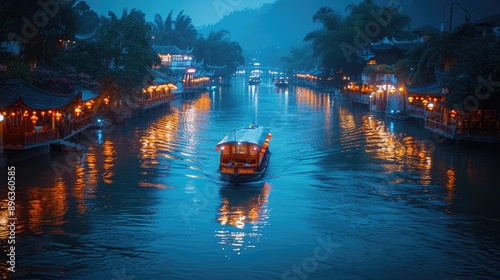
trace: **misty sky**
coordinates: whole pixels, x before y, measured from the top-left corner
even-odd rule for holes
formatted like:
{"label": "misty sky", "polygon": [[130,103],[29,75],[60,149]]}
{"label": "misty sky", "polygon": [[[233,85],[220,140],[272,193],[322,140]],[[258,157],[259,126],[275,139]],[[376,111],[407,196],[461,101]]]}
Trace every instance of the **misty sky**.
{"label": "misty sky", "polygon": [[102,15],[107,16],[109,10],[120,16],[124,8],[132,9],[135,8],[142,11],[146,14],[146,20],[151,21],[154,19],[154,15],[158,13],[165,19],[169,12],[173,10],[174,18],[180,11],[184,10],[184,14],[191,17],[194,26],[200,26],[205,24],[216,23],[226,14],[232,11],[247,8],[257,8],[261,6],[265,3],[270,3],[276,0],[185,0],[111,0],[107,1],[103,0],[85,0],[93,10]]}

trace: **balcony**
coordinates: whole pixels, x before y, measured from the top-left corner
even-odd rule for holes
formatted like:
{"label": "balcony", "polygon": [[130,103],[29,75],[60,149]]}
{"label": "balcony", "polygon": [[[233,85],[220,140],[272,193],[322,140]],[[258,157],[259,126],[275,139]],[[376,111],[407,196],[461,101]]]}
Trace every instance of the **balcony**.
{"label": "balcony", "polygon": [[51,144],[57,143],[78,133],[89,127],[92,123],[92,116],[89,116],[69,123],[56,129],[49,129],[38,131],[28,132],[24,132],[20,130],[4,131],[3,139],[4,149],[19,150],[24,150],[38,147]]}

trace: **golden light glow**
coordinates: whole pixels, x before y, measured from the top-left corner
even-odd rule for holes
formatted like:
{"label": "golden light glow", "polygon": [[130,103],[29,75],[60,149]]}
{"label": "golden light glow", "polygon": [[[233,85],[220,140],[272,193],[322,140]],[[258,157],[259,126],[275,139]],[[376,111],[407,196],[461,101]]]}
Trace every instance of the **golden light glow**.
{"label": "golden light glow", "polygon": [[169,90],[176,90],[178,89],[176,85],[172,83],[167,83],[169,84],[153,85],[149,86],[143,90],[151,93],[155,91],[165,91],[165,92]]}
{"label": "golden light glow", "polygon": [[261,229],[268,224],[269,214],[267,207],[269,194],[271,187],[267,182],[261,187],[249,190],[243,190],[236,194],[232,191],[227,191],[221,190],[221,205],[219,208],[217,221],[224,227],[220,230],[217,230],[215,236],[220,238],[219,244],[226,246],[228,250],[240,254],[242,249],[255,247],[262,235]]}
{"label": "golden light glow", "polygon": [[34,125],[35,125],[38,119],[39,118],[35,115],[32,115],[30,118],[30,119]]}

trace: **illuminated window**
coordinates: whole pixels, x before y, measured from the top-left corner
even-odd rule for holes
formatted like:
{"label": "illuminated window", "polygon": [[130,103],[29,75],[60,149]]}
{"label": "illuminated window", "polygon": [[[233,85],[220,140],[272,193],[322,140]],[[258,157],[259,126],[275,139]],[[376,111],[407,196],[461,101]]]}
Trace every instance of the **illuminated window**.
{"label": "illuminated window", "polygon": [[247,146],[245,145],[237,145],[236,148],[236,153],[239,154],[247,154]]}
{"label": "illuminated window", "polygon": [[250,155],[257,155],[258,153],[258,147],[256,146],[251,146],[250,151]]}

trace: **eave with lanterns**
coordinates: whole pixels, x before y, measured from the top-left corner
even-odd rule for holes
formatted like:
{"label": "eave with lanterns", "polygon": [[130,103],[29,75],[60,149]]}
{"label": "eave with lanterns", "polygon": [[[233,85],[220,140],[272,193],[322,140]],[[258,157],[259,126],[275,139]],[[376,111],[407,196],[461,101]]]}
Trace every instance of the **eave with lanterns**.
{"label": "eave with lanterns", "polygon": [[3,146],[5,150],[24,150],[57,143],[74,135],[89,127],[92,123],[92,115],[94,104],[94,100],[82,100],[82,89],[76,89],[72,92],[67,94],[60,94],[47,91],[33,86],[21,80],[7,80],[0,84],[0,105]]}
{"label": "eave with lanterns", "polygon": [[142,110],[147,110],[167,103],[173,100],[174,96],[173,92],[179,88],[172,82],[165,83],[159,84],[154,84],[142,89],[142,97],[140,101],[139,100],[139,105]]}
{"label": "eave with lanterns", "polygon": [[445,93],[438,82],[421,85],[413,85],[405,84],[406,89],[408,98],[407,99],[409,106],[408,110],[410,118],[411,117],[420,119],[424,119],[429,116],[434,118],[439,117],[443,108],[442,105],[445,99]]}
{"label": "eave with lanterns", "polygon": [[322,71],[316,67],[314,69],[307,71],[303,71],[296,73],[294,73],[292,81],[295,85],[300,86],[308,87],[318,89],[330,86],[333,81],[333,77],[322,75]]}

